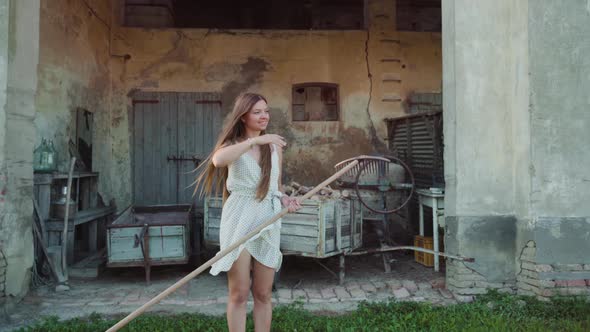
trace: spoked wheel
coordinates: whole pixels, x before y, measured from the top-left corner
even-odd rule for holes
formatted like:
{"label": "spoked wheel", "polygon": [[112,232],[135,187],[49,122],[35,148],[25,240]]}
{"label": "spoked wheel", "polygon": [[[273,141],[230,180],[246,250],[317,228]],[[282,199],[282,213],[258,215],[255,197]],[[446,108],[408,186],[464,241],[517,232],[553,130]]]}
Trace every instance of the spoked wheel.
{"label": "spoked wheel", "polygon": [[[386,156],[377,160],[371,159],[361,160],[361,165],[356,175],[355,184],[355,188],[357,196],[362,204],[371,211],[381,214],[390,214],[398,211],[404,207],[410,200],[414,191],[415,181],[413,174],[407,165],[398,158],[391,156]],[[380,192],[383,196],[387,196],[392,193],[398,193],[400,197],[399,202],[390,207],[384,202],[377,204],[368,200],[365,195],[361,195],[362,189],[368,189]]]}

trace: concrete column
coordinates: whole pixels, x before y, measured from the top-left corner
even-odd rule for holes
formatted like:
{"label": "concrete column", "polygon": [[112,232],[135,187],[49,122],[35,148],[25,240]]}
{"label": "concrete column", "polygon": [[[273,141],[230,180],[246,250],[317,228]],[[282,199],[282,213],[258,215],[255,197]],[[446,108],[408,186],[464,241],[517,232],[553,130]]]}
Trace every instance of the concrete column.
{"label": "concrete column", "polygon": [[443,0],[443,78],[445,166],[446,195],[445,200],[446,224],[445,251],[475,258],[475,262],[467,264],[447,261],[447,284],[450,290],[460,295],[468,296],[486,292],[486,288],[499,288],[510,292],[515,284],[515,264],[516,212],[517,202],[521,199],[520,186],[520,172],[527,167],[521,164],[526,151],[528,132],[526,121],[522,123],[518,120],[527,116],[528,87],[527,6],[526,1],[497,0],[482,0],[474,4],[468,0]]}
{"label": "concrete column", "polygon": [[0,245],[7,260],[7,269],[5,294],[17,297],[23,296],[27,291],[29,286],[33,261],[33,242],[31,226],[33,211],[32,199],[33,195],[33,147],[35,140],[35,128],[33,122],[35,114],[35,97],[37,85],[37,68],[39,53],[39,18],[40,0],[0,0],[0,74],[0,131],[5,136],[0,136],[0,180],[1,190],[0,205]]}

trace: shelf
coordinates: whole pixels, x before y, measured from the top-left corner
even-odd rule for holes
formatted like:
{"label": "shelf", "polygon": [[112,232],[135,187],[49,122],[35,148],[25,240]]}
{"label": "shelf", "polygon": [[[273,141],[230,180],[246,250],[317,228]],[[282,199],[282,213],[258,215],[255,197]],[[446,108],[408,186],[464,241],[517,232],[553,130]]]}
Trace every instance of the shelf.
{"label": "shelf", "polygon": [[[73,224],[75,226],[89,222],[116,212],[115,206],[108,206],[110,207],[94,208],[88,209],[80,211],[72,218],[68,222],[69,226]],[[51,218],[47,220],[46,226],[48,231],[59,231],[63,230],[63,219]]]}

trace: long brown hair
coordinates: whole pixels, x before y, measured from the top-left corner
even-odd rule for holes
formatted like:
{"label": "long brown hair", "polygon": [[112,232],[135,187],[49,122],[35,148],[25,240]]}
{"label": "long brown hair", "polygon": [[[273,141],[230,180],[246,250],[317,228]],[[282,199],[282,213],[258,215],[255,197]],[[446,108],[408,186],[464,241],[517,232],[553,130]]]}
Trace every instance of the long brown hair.
{"label": "long brown hair", "polygon": [[[196,194],[200,185],[202,185],[200,192],[200,198],[205,194],[209,195],[214,192],[216,195],[223,189],[223,200],[225,201],[229,195],[225,184],[228,174],[228,167],[215,167],[212,162],[212,157],[215,152],[221,148],[239,142],[245,138],[245,126],[241,119],[245,115],[252,109],[255,104],[261,100],[267,101],[265,97],[259,94],[251,93],[245,93],[240,95],[236,98],[232,112],[226,118],[222,129],[212,153],[197,168],[200,172],[195,181],[195,188],[194,193]],[[266,144],[260,146],[260,156],[261,178],[256,191],[256,199],[261,200],[267,195],[269,189],[271,166],[271,152],[270,145]],[[266,133],[262,130],[261,135]]]}

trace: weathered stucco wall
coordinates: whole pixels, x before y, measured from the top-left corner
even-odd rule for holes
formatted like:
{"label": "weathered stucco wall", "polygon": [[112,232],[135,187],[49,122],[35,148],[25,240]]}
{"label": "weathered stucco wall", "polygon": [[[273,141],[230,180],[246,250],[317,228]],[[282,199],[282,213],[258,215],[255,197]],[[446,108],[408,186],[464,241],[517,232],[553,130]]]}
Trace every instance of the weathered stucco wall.
{"label": "weathered stucco wall", "polygon": [[556,3],[549,0],[529,1],[528,21],[530,64],[530,147],[529,179],[530,185],[530,215],[520,221],[517,241],[519,293],[544,297],[556,295],[589,295],[590,289],[590,269],[590,206],[587,201],[590,196],[590,170],[587,166],[590,162],[587,144],[590,140],[590,114],[589,110],[590,100],[590,61],[587,55],[590,51],[590,44],[584,41],[590,34],[590,2],[583,0]]}
{"label": "weathered stucco wall", "polygon": [[[113,173],[118,175],[117,183],[112,183],[119,202],[126,202],[130,199],[129,126],[127,114],[131,107],[129,95],[135,90],[156,91],[221,91],[224,112],[228,112],[236,95],[247,90],[259,92],[267,96],[272,110],[271,131],[284,135],[290,144],[285,153],[285,178],[308,184],[315,184],[332,172],[335,163],[349,157],[381,151],[385,148],[386,128],[383,118],[399,116],[404,113],[402,103],[382,101],[393,96],[404,98],[412,91],[441,91],[441,38],[439,33],[396,33],[395,28],[395,2],[391,1],[372,1],[369,9],[370,23],[368,31],[224,31],[189,29],[154,30],[134,28],[119,28],[113,38],[113,53],[132,55],[130,60],[113,61],[113,101],[112,105]],[[340,84],[340,120],[335,122],[291,122],[291,86],[302,82],[327,82]],[[401,83],[382,81],[392,77],[401,79]],[[386,62],[382,59],[399,59],[399,62]]]}
{"label": "weathered stucco wall", "polygon": [[531,121],[532,201],[532,207],[536,216],[557,216],[586,217],[590,216],[590,206],[587,201],[590,196],[590,168],[581,165],[590,165],[590,155],[586,144],[590,141],[590,93],[590,43],[587,38],[590,34],[590,3],[585,0],[578,0],[559,3],[548,0],[530,1],[529,25],[530,33],[531,77]]}
{"label": "weathered stucco wall", "polygon": [[587,203],[590,192],[590,172],[583,166],[590,162],[584,143],[590,141],[588,110],[590,81],[589,44],[579,42],[590,33],[590,8],[587,1],[580,0],[557,4],[551,1],[519,1],[497,0],[481,1],[478,7],[469,6],[468,0],[448,0],[443,3],[445,178],[446,182],[445,213],[446,218],[445,245],[447,251],[475,258],[475,263],[449,262],[447,266],[447,282],[449,289],[457,294],[469,296],[485,292],[490,287],[543,298],[555,295],[589,295],[590,261],[590,208]]}
{"label": "weathered stucco wall", "polygon": [[[8,52],[9,30],[9,0],[0,0],[0,192],[3,196],[0,196],[0,225],[4,226],[4,213],[6,206],[5,192],[7,175],[6,172],[6,158],[4,148],[6,140],[6,133],[5,128],[6,124],[7,98],[8,68]],[[5,295],[5,284],[0,285],[0,297]],[[0,247],[3,252],[6,250],[4,241],[0,241]],[[6,271],[6,267],[0,267],[0,275],[5,275]]]}
{"label": "weathered stucco wall", "polygon": [[5,287],[2,293],[17,298],[24,295],[28,290],[33,262],[33,248],[31,224],[33,209],[32,199],[33,185],[32,155],[35,132],[33,121],[35,112],[34,103],[37,77],[36,70],[38,59],[39,21],[39,0],[14,1],[1,0],[0,5],[0,66],[0,132],[2,132],[0,142],[0,206],[0,245],[6,261],[1,263],[6,266]]}
{"label": "weathered stucco wall", "polygon": [[110,128],[110,64],[110,34],[112,9],[109,1],[55,0],[42,0],[41,8],[40,51],[38,73],[39,74],[35,124],[38,130],[36,141],[37,146],[43,138],[53,139],[58,152],[58,165],[61,171],[67,171],[69,165],[68,140],[75,141],[76,117],[76,108],[82,108],[94,113],[93,144],[93,168],[100,173],[99,189],[105,200],[110,197],[111,191],[109,185],[110,140],[109,136]]}
{"label": "weathered stucco wall", "polygon": [[476,7],[466,0],[443,1],[443,32],[444,72],[443,76],[444,130],[445,149],[444,154],[446,191],[445,200],[445,248],[448,252],[475,258],[475,263],[447,262],[447,286],[456,294],[469,296],[484,293],[489,287],[512,291],[515,286],[516,224],[517,203],[528,200],[530,192],[526,189],[528,144],[528,67],[527,4],[522,1],[498,0],[480,1]]}

